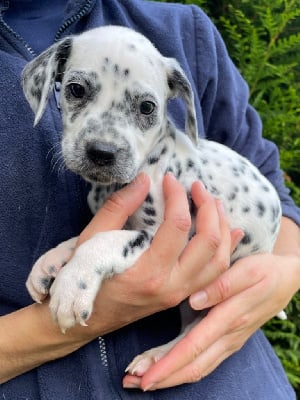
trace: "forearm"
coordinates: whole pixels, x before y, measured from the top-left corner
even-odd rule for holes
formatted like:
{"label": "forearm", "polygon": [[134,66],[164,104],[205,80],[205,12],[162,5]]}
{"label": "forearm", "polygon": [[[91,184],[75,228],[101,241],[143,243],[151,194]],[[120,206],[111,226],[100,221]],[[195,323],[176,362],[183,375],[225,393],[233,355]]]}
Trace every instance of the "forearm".
{"label": "forearm", "polygon": [[300,257],[300,228],[297,224],[287,217],[283,217],[280,230],[274,249],[274,254],[284,255],[293,254]]}
{"label": "forearm", "polygon": [[84,328],[79,326],[69,331],[66,335],[62,334],[56,325],[52,322],[47,303],[43,304],[34,304],[4,316],[0,318],[0,384],[12,378],[44,363],[53,359],[62,357],[74,351],[87,342],[88,340],[87,330],[82,334]]}

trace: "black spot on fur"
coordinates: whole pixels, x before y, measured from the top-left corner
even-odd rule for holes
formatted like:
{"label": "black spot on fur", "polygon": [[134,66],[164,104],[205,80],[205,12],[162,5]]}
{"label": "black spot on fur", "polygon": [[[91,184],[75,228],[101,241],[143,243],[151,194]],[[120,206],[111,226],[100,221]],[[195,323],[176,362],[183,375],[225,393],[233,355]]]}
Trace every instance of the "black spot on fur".
{"label": "black spot on fur", "polygon": [[120,69],[118,64],[114,64],[114,65],[113,69],[115,74],[119,74]]}
{"label": "black spot on fur", "polygon": [[123,256],[125,259],[128,255],[129,251],[128,247],[125,247],[123,250]]}
{"label": "black spot on fur", "polygon": [[194,130],[196,127],[196,121],[193,115],[192,114],[188,114],[187,119],[187,125],[188,123],[189,130]]}
{"label": "black spot on fur", "polygon": [[189,159],[187,161],[187,169],[191,169],[194,168],[195,164],[193,160]]}
{"label": "black spot on fur", "polygon": [[135,239],[131,240],[123,250],[123,256],[126,258],[128,256],[129,252],[133,253],[136,248],[143,248],[145,244],[145,242],[150,240],[149,234],[144,230],[143,230],[141,231],[140,231]]}
{"label": "black spot on fur", "polygon": [[49,266],[47,269],[49,274],[53,276],[54,275],[56,274],[56,267],[53,265]]}
{"label": "black spot on fur", "polygon": [[161,152],[161,156],[165,154],[166,154],[167,150],[167,148],[168,147],[164,146]]}
{"label": "black spot on fur", "polygon": [[252,238],[250,234],[247,232],[245,232],[245,236],[243,238],[240,243],[244,245],[247,245],[251,243],[252,242]]}
{"label": "black spot on fur", "polygon": [[82,281],[81,280],[78,284],[79,289],[83,290],[87,289],[87,285],[86,282]]}
{"label": "black spot on fur", "polygon": [[152,195],[149,193],[146,198],[145,201],[145,202],[149,204],[153,204],[154,202]]}
{"label": "black spot on fur", "polygon": [[152,165],[158,162],[159,161],[159,157],[155,156],[150,156],[148,159],[148,164],[151,165]]}
{"label": "black spot on fur", "polygon": [[256,205],[259,218],[260,217],[261,217],[265,214],[266,208],[264,204],[260,201],[258,201]]}
{"label": "black spot on fur", "polygon": [[136,49],[136,48],[135,44],[129,44],[128,47],[131,51],[135,51]]}
{"label": "black spot on fur", "polygon": [[85,311],[82,311],[80,315],[82,316],[80,317],[84,320],[87,320],[89,317],[89,312],[87,310],[83,310]]}
{"label": "black spot on fur", "polygon": [[180,162],[178,160],[175,165],[176,166],[176,170],[175,174],[177,178],[181,178],[180,177],[182,173],[182,166]]}
{"label": "black spot on fur", "polygon": [[200,181],[203,181],[203,177],[200,171],[197,171],[197,176]]}
{"label": "black spot on fur", "polygon": [[270,189],[267,185],[263,185],[262,187],[263,191],[268,192],[270,191]]}
{"label": "black spot on fur", "polygon": [[171,91],[174,91],[177,95],[177,92],[184,94],[185,96],[189,96],[190,92],[190,88],[189,84],[185,78],[181,73],[181,72],[176,69],[174,69],[168,78],[168,85]]}
{"label": "black spot on fur", "polygon": [[156,210],[152,207],[144,207],[144,209],[143,210],[146,215],[151,216],[156,216]]}
{"label": "black spot on fur", "polygon": [[48,290],[50,287],[53,281],[53,278],[51,277],[43,277],[42,279],[41,277],[40,283],[42,287],[46,290]]}
{"label": "black spot on fur", "polygon": [[40,89],[36,87],[34,88],[35,87],[31,87],[30,92],[32,97],[36,98],[39,103],[41,100],[41,95],[42,93]]}
{"label": "black spot on fur", "polygon": [[256,253],[260,250],[260,246],[257,244],[256,244],[252,246],[251,251],[252,253]]}
{"label": "black spot on fur", "polygon": [[242,212],[245,213],[249,213],[250,211],[250,207],[248,206],[246,206],[242,208]]}
{"label": "black spot on fur", "polygon": [[232,172],[235,177],[239,177],[240,175],[239,169],[237,167],[233,166],[232,168]]}
{"label": "black spot on fur", "polygon": [[255,181],[258,181],[259,179],[258,175],[254,172],[253,171],[252,176]]}
{"label": "black spot on fur", "polygon": [[229,197],[227,197],[229,201],[232,201],[236,199],[236,193],[235,192],[231,192],[228,196]]}
{"label": "black spot on fur", "polygon": [[277,207],[273,206],[271,209],[271,216],[273,221],[277,219],[279,215],[280,211],[279,207],[275,206]]}
{"label": "black spot on fur", "polygon": [[143,221],[146,225],[151,226],[155,225],[156,221],[152,219],[148,218],[144,218]]}
{"label": "black spot on fur", "polygon": [[211,186],[209,190],[212,195],[217,195],[217,196],[221,194],[221,193],[215,186]]}

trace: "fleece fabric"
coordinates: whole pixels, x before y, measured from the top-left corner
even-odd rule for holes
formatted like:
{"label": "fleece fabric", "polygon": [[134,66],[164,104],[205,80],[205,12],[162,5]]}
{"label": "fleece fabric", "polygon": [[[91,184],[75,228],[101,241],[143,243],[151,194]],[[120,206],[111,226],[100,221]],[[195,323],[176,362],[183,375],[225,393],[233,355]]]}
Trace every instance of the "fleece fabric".
{"label": "fleece fabric", "polygon": [[[63,167],[59,154],[59,146],[62,130],[60,115],[55,95],[51,96],[47,109],[40,123],[33,129],[33,115],[23,95],[20,83],[21,72],[26,63],[52,43],[70,34],[78,33],[90,28],[110,24],[129,26],[146,35],[164,55],[177,58],[190,79],[194,90],[200,136],[224,143],[250,159],[274,184],[281,198],[284,214],[300,224],[300,214],[283,183],[276,146],[261,137],[261,122],[256,112],[248,103],[248,87],[229,58],[220,35],[205,14],[198,7],[136,0],[78,0],[46,2],[33,1],[0,1],[1,14],[0,27],[0,141],[0,316],[32,303],[25,287],[25,282],[32,265],[39,255],[60,242],[79,233],[91,217],[86,201],[88,185]],[[43,365],[0,386],[0,398],[8,400],[80,400],[155,399],[264,400],[268,399],[285,400],[296,399],[276,356],[260,330],[236,353],[224,362],[209,376],[197,383],[151,393],[121,389],[121,382],[126,366],[136,354],[155,345],[163,343],[177,335],[180,326],[178,310],[172,309],[145,319],[92,342],[69,356]],[[170,105],[170,111],[177,125],[182,128],[185,114],[183,105],[177,100]]]}

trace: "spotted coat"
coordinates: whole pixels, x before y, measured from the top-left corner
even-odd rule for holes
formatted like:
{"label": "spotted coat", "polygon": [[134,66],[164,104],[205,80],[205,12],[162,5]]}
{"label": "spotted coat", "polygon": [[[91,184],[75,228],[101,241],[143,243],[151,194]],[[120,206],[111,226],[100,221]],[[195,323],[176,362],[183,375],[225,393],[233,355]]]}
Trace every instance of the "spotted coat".
{"label": "spotted coat", "polygon": [[[126,230],[99,233],[83,244],[74,252],[76,238],[71,239],[45,254],[35,263],[27,282],[28,289],[34,299],[40,301],[50,292],[51,296],[50,307],[52,314],[64,331],[78,322],[85,325],[92,312],[94,300],[103,280],[130,267],[147,248],[163,219],[164,211],[164,201],[162,191],[162,179],[167,172],[172,172],[185,188],[189,199],[191,186],[195,180],[201,180],[209,192],[222,201],[231,228],[242,228],[245,235],[232,256],[232,262],[248,255],[272,250],[279,228],[281,213],[279,198],[269,181],[247,160],[221,144],[198,138],[197,126],[191,86],[184,72],[175,59],[163,57],[145,37],[127,28],[109,26],[98,28],[73,37],[69,37],[55,44],[26,66],[22,79],[25,94],[35,114],[35,124],[41,119],[50,92],[57,81],[61,84],[61,104],[63,122],[62,153],[66,166],[91,183],[92,187],[87,200],[94,214],[113,191],[132,181],[141,170],[150,177],[151,185],[149,193],[143,204],[129,220]],[[167,111],[168,100],[174,97],[182,97],[187,109],[185,132],[178,130],[168,116]],[[145,358],[139,358],[128,367],[130,372],[140,372]],[[190,199],[191,214],[194,218],[194,207]],[[194,226],[189,235],[194,234]]]}

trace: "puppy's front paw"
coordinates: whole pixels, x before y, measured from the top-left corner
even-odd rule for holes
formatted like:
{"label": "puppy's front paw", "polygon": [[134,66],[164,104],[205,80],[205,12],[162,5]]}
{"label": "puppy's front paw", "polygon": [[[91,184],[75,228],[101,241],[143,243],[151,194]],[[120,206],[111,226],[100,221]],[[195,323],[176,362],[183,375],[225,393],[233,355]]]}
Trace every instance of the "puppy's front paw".
{"label": "puppy's front paw", "polygon": [[95,270],[86,265],[80,257],[76,257],[76,252],[75,254],[68,264],[63,268],[51,286],[50,293],[51,299],[49,305],[53,319],[60,327],[63,332],[72,327],[77,323],[86,326],[86,322],[91,315],[94,301],[101,283],[101,277]]}
{"label": "puppy's front paw", "polygon": [[56,248],[50,250],[40,257],[33,266],[31,271],[26,282],[26,286],[31,296],[36,302],[41,303],[48,294],[50,286],[57,275],[61,269],[69,260],[72,256],[76,244],[77,238],[73,238],[59,244]]}

